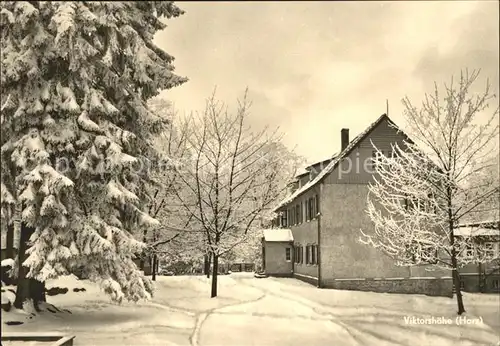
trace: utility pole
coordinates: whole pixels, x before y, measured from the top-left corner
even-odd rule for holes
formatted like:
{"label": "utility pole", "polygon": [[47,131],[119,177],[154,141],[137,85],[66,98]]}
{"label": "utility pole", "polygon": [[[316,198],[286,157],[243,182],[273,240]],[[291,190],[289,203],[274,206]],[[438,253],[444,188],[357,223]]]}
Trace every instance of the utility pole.
{"label": "utility pole", "polygon": [[389,113],[389,106],[388,99],[386,99],[386,114],[388,117]]}

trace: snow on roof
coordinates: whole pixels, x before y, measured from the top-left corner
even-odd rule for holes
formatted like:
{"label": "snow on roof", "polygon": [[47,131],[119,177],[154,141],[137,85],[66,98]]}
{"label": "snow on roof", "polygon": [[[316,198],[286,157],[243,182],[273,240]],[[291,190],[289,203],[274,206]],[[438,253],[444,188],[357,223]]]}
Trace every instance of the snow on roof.
{"label": "snow on roof", "polygon": [[459,225],[458,227],[477,227],[481,226],[484,228],[493,228],[500,229],[500,219],[490,219],[492,220],[474,221],[466,222]]}
{"label": "snow on roof", "polygon": [[305,169],[309,172],[314,166],[322,164],[331,162],[331,160],[335,159],[338,154],[340,153],[335,153],[335,154],[326,159],[314,162],[308,165]]}
{"label": "snow on roof", "polygon": [[273,229],[265,229],[263,230],[264,240],[268,242],[293,242],[293,237],[292,233],[290,229],[284,229],[277,228]]}
{"label": "snow on roof", "polygon": [[475,227],[458,227],[458,228],[454,230],[454,235],[457,236],[469,237],[480,236],[500,236],[500,230],[496,229],[492,229]]}
{"label": "snow on roof", "polygon": [[283,200],[274,210],[275,211],[284,206],[290,203],[297,197],[308,190],[322,180],[327,174],[331,173],[338,163],[352,151],[361,141],[367,135],[384,119],[388,119],[392,123],[393,123],[386,114],[383,114],[374,122],[369,126],[361,133],[352,140],[345,149],[326,166],[314,179],[310,181],[290,195]]}

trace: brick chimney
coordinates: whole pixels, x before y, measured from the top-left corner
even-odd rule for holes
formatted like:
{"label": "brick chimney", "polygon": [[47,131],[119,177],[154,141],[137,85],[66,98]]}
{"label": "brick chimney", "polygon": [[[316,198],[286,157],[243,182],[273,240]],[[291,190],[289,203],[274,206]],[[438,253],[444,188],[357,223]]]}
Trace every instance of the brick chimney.
{"label": "brick chimney", "polygon": [[342,129],[341,130],[341,151],[344,151],[347,146],[348,146],[349,142],[349,129],[345,128],[344,128]]}

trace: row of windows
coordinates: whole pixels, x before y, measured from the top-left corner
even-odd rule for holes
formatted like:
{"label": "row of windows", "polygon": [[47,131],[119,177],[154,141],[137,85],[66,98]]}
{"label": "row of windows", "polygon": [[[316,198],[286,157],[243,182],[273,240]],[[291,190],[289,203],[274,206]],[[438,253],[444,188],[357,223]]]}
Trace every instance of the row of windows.
{"label": "row of windows", "polygon": [[434,247],[415,243],[414,244],[406,246],[406,254],[413,263],[422,263],[422,262],[430,264],[435,264],[438,262],[437,251]]}
{"label": "row of windows", "polygon": [[316,218],[319,211],[319,199],[317,195],[315,195],[302,202],[300,202],[283,212],[281,214],[281,227],[287,227],[300,224],[314,219]]}
{"label": "row of windows", "polygon": [[484,257],[491,258],[497,258],[500,251],[500,244],[497,242],[486,242],[478,249],[476,249],[472,244],[468,244],[462,255],[467,258],[473,258],[477,256],[480,248],[481,252],[482,250],[482,254]]}
{"label": "row of windows", "polygon": [[[493,289],[497,289],[497,291],[500,287],[500,283],[498,279],[493,279],[495,280],[491,280],[489,285],[488,286]],[[460,282],[460,289],[463,290],[465,289],[465,282],[466,281],[462,280]]]}
{"label": "row of windows", "polygon": [[[301,245],[294,246],[294,262],[297,264],[310,264],[314,265],[318,264],[318,245],[306,245],[305,247]],[[287,262],[292,260],[291,255],[291,248],[286,248],[286,253],[285,254]]]}

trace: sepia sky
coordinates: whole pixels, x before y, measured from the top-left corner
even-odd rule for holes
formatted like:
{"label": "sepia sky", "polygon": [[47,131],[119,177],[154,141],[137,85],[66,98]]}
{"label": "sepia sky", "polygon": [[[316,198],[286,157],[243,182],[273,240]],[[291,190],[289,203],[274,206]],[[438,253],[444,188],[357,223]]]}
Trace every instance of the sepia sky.
{"label": "sepia sky", "polygon": [[180,112],[202,110],[206,99],[217,85],[217,97],[234,108],[238,97],[242,96],[247,86],[252,104],[249,122],[258,129],[264,126],[277,127],[285,134],[285,144],[311,161],[325,159],[340,149],[340,128],[349,128],[351,140],[386,110],[386,99],[389,99],[389,115],[396,123],[404,128],[401,99],[406,95],[418,105],[426,92],[432,91],[435,81],[442,84],[465,68],[481,68],[482,84],[488,76],[497,93],[499,82],[499,23],[498,1],[348,2],[177,2],[186,11],[185,15],[167,22],[167,29],[157,34],[154,41],[175,58],[176,73],[191,79],[182,86],[162,93],[162,97],[173,101]]}

